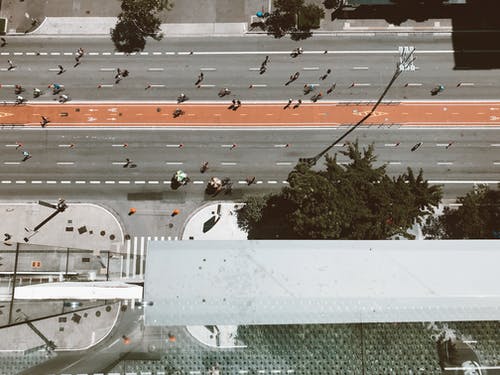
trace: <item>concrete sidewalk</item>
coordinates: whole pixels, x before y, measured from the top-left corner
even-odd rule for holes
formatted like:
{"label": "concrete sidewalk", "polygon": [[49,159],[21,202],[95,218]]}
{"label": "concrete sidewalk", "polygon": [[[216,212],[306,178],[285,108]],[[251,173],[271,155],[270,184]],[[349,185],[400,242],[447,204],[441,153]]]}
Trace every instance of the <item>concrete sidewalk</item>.
{"label": "concrete sidewalk", "polygon": [[[1,3],[0,16],[8,19],[7,34],[12,35],[23,35],[27,33],[40,36],[51,35],[96,35],[109,36],[111,28],[115,26],[117,17],[120,12],[121,0],[108,0],[104,2],[99,0],[32,0],[26,1],[4,0]],[[258,20],[255,13],[272,11],[272,0],[183,0],[174,2],[171,10],[162,12],[159,16],[163,23],[161,29],[165,36],[233,36],[250,34],[263,34],[259,28],[252,29],[251,24]],[[339,20],[331,20],[331,11],[325,8],[325,18],[321,20],[319,30],[312,30],[315,35],[343,33],[363,33],[367,31],[392,32],[451,32],[451,23],[450,19],[430,20],[423,22],[407,21],[396,27],[381,19]],[[309,2],[323,7],[323,0],[308,0]]]}
{"label": "concrete sidewalk", "polygon": [[36,203],[0,203],[0,212],[4,213],[1,227],[2,243],[0,243],[0,250],[12,250],[12,246],[16,243],[26,243],[37,245],[53,246],[99,251],[120,251],[124,241],[124,233],[121,225],[117,218],[108,210],[101,206],[93,204],[67,202],[68,207],[65,211],[58,214],[34,233],[34,228],[57,210],[40,205]]}
{"label": "concrete sidewalk", "polygon": [[[115,324],[119,316],[121,303],[115,303],[103,306],[72,312],[70,308],[67,309],[68,313],[57,316],[36,321],[32,324],[48,339],[54,342],[57,350],[84,350],[96,344],[107,336]],[[34,348],[39,347],[45,344],[43,340],[26,324],[10,327],[0,329],[0,334],[2,338],[0,341],[0,352],[24,352]],[[19,322],[27,318],[19,311]]]}
{"label": "concrete sidewalk", "polygon": [[225,202],[210,202],[202,206],[193,212],[187,219],[182,230],[181,237],[182,240],[247,240],[247,233],[238,228],[236,211],[243,205],[241,203],[231,202]]}

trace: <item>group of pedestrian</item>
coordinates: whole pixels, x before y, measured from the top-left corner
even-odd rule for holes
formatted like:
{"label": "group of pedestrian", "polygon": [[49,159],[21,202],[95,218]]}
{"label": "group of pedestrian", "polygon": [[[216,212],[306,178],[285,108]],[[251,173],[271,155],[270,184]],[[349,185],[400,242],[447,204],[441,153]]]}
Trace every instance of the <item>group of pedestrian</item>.
{"label": "group of pedestrian", "polygon": [[236,110],[241,107],[241,100],[239,99],[232,99],[232,104],[227,108],[230,109],[231,109],[235,111]]}
{"label": "group of pedestrian", "polygon": [[[293,99],[291,98],[289,98],[287,104],[282,108],[286,110],[287,109],[292,105],[293,101]],[[297,99],[296,103],[294,104],[292,108],[295,109],[299,107],[302,103],[302,101],[301,99]]]}
{"label": "group of pedestrian", "polygon": [[117,68],[116,71],[117,72],[114,78],[115,78],[115,84],[118,84],[124,77],[128,77],[129,73],[129,72],[127,69],[123,69]]}

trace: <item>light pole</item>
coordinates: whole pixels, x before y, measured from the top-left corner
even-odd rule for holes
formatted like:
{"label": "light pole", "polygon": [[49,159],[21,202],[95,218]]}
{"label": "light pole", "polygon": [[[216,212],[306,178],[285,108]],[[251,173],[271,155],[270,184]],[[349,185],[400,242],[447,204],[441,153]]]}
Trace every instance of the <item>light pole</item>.
{"label": "light pole", "polygon": [[[57,210],[53,212],[50,216],[45,219],[32,230],[33,234],[33,235],[37,233],[38,230],[57,215],[60,213],[64,212],[68,206],[65,202],[65,199],[61,198],[60,198],[57,203],[58,204],[51,204],[40,200],[38,203],[41,205]],[[29,242],[29,240],[32,235],[31,236],[23,238],[25,242]],[[32,231],[27,228],[24,229],[27,231]]]}
{"label": "light pole", "polygon": [[328,151],[345,138],[373,114],[393,84],[402,72],[408,70],[415,70],[413,63],[415,59],[413,55],[415,48],[413,47],[405,47],[399,49],[400,55],[400,63],[397,65],[396,70],[388,84],[377,101],[368,114],[367,114],[353,126],[331,144],[319,153],[313,157],[303,158],[299,158],[299,163],[303,163],[310,167],[314,166],[320,158],[324,156]]}

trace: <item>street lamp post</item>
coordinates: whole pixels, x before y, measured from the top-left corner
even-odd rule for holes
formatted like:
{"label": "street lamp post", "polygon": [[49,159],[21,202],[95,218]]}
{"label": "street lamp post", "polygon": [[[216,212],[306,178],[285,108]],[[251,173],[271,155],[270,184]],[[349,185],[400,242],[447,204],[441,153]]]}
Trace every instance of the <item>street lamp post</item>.
{"label": "street lamp post", "polygon": [[387,93],[393,84],[402,72],[408,70],[415,70],[413,63],[415,59],[413,55],[415,48],[403,47],[405,48],[400,49],[400,63],[397,65],[396,70],[388,84],[368,114],[367,114],[353,126],[331,144],[315,156],[306,158],[299,158],[299,163],[303,163],[310,167],[314,166],[318,161],[322,157],[337,144],[345,138],[372,115],[380,104]]}

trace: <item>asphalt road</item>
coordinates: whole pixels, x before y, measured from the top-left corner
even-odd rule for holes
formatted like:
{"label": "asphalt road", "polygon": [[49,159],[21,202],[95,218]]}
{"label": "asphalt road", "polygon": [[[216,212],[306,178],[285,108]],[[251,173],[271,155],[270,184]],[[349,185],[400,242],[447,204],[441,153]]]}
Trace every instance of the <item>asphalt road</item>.
{"label": "asphalt road", "polygon": [[[235,192],[267,191],[280,189],[299,158],[313,156],[346,131],[337,129],[271,129],[220,130],[190,129],[109,130],[39,129],[4,130],[0,150],[0,197],[10,199],[37,198],[56,193],[70,199],[86,200],[106,197],[123,200],[145,199],[159,193],[162,199],[203,199],[204,187],[211,176],[230,177],[235,183]],[[372,127],[358,129],[348,137],[347,141],[358,140],[363,148],[374,142],[378,165],[385,163],[390,174],[400,174],[410,167],[416,171],[422,168],[427,179],[445,185],[446,198],[451,198],[470,189],[473,182],[498,181],[500,136],[497,129],[415,129]],[[169,182],[174,172],[180,169],[185,170],[194,182],[175,191],[170,188]],[[259,183],[247,187],[244,181],[247,176],[255,176]],[[22,150],[30,151],[32,158],[22,163]],[[203,174],[199,170],[203,161],[209,161],[209,170]],[[131,159],[134,168],[123,168],[127,158]],[[415,153],[409,150],[418,142],[424,142]],[[339,155],[338,162],[347,162],[347,156]],[[337,145],[333,151],[339,151],[346,148]],[[15,150],[18,142],[23,144],[22,148]]]}
{"label": "asphalt road", "polygon": [[[223,100],[216,95],[221,88],[227,87],[243,101],[254,100],[283,100],[304,97],[302,91],[304,84],[315,84],[319,91],[325,91],[335,82],[336,89],[332,98],[342,100],[361,100],[376,99],[392,76],[399,61],[398,46],[415,46],[415,71],[404,72],[387,95],[386,100],[417,99],[497,99],[500,94],[497,73],[490,70],[454,70],[454,57],[451,36],[439,35],[398,36],[377,34],[373,36],[316,37],[299,43],[284,39],[276,40],[268,37],[170,38],[158,42],[149,40],[146,50],[142,53],[131,56],[116,53],[108,37],[78,38],[11,37],[8,45],[0,50],[1,83],[0,100],[11,101],[15,100],[14,85],[19,84],[27,89],[23,95],[30,101],[52,101],[56,99],[46,87],[54,82],[65,86],[65,92],[74,100],[175,100],[181,91],[193,100]],[[130,75],[117,84],[114,78],[117,68],[129,70]],[[446,90],[438,96],[431,97],[430,89],[438,84],[445,84]],[[75,67],[75,52],[81,46],[86,52],[79,66]],[[266,55],[271,56],[267,71],[261,75],[258,70]],[[290,57],[290,51],[299,46],[304,47],[304,54],[295,58]],[[34,86],[45,91],[38,99],[31,99]],[[290,76],[298,71],[301,76],[294,82],[285,87]],[[194,86],[200,71],[205,75],[200,88]],[[16,68],[8,71],[8,60],[12,61]],[[59,63],[67,71],[58,75]],[[320,80],[328,69],[332,70],[325,80]]]}

